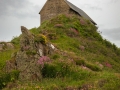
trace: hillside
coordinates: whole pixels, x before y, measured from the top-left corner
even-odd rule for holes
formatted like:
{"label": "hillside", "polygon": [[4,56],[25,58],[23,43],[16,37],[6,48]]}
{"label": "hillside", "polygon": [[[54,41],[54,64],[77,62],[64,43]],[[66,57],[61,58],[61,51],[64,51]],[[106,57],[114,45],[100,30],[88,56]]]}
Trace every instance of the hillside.
{"label": "hillside", "polygon": [[[30,31],[35,38],[35,42],[41,41],[44,45],[47,43],[52,43],[52,44],[55,48],[55,50],[45,56],[48,57],[50,61],[49,62],[43,61],[45,62],[40,63],[40,67],[39,69],[41,73],[42,77],[42,79],[38,81],[26,81],[22,82],[19,76],[20,71],[16,70],[7,73],[3,71],[7,60],[11,60],[11,55],[16,52],[20,51],[20,44],[22,35],[11,40],[11,44],[12,42],[16,48],[11,50],[6,50],[0,51],[0,88],[3,88],[3,90],[7,90],[12,89],[17,90],[18,88],[21,90],[25,89],[30,90],[119,90],[120,86],[120,50],[116,45],[112,44],[108,41],[103,39],[99,32],[97,31],[97,27],[92,24],[87,20],[83,18],[78,18],[75,16],[64,15],[60,15],[48,21],[43,22],[40,27],[30,29]],[[36,51],[29,49],[32,51],[24,51],[28,54],[29,59],[36,54]]]}

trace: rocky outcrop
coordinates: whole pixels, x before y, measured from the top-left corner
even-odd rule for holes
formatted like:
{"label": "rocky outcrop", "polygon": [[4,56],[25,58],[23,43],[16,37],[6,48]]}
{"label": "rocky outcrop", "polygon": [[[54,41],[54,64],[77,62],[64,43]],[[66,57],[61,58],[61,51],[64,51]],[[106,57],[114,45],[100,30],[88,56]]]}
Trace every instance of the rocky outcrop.
{"label": "rocky outcrop", "polygon": [[21,52],[23,51],[19,51],[17,54],[16,59],[17,66],[17,70],[21,71],[20,72],[19,77],[20,80],[29,80],[33,81],[40,80],[42,78],[41,76],[40,67],[39,69],[39,64],[37,63],[40,57],[39,58],[39,54],[38,56],[37,54],[32,56],[28,56],[25,51]]}
{"label": "rocky outcrop", "polygon": [[[19,78],[20,80],[31,81],[29,80],[33,81],[37,81],[41,80],[42,76],[41,77],[40,67],[40,63],[39,65],[38,61],[41,57],[46,56],[50,54],[54,51],[55,47],[50,43],[49,43],[45,40],[46,38],[45,36],[40,34],[41,35],[36,35],[36,36],[30,33],[28,29],[26,27],[22,26],[21,25],[21,29],[22,35],[20,41],[20,50],[14,55],[13,56],[12,60],[7,61],[6,66],[6,71],[10,71],[10,70],[15,69],[20,71]],[[10,61],[15,61],[11,63]],[[8,68],[12,68],[10,69],[8,70]]]}
{"label": "rocky outcrop", "polygon": [[6,43],[7,50],[8,49],[14,49],[14,45],[11,43]]}
{"label": "rocky outcrop", "polygon": [[7,50],[9,50],[14,49],[14,45],[12,43],[8,42],[0,42],[0,51]]}

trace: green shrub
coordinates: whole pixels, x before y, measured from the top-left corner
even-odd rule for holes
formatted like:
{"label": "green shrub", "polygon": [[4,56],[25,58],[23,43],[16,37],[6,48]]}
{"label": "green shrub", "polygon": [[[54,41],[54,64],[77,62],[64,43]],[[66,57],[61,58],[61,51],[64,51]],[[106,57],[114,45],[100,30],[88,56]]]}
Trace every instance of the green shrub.
{"label": "green shrub", "polygon": [[70,72],[70,67],[66,64],[62,63],[58,63],[56,64],[45,64],[41,71],[42,72],[42,76],[46,78],[52,78],[59,77],[63,77],[69,75],[71,71]]}
{"label": "green shrub", "polygon": [[55,65],[49,64],[45,64],[43,68],[42,69],[42,75],[45,79],[47,77],[51,78],[55,78],[57,73],[57,69]]}
{"label": "green shrub", "polygon": [[11,41],[13,44],[19,44],[20,40],[20,37],[16,37],[18,36],[14,37],[13,38]]}
{"label": "green shrub", "polygon": [[42,75],[44,78],[49,78],[64,77],[69,77],[74,80],[81,80],[91,77],[92,74],[89,72],[88,71],[76,68],[71,68],[71,66],[70,66],[66,63],[67,64],[63,63],[60,63],[60,62],[56,64],[45,64],[42,70],[41,69]]}
{"label": "green shrub", "polygon": [[18,79],[19,73],[19,71],[15,71],[17,70],[13,71],[9,73],[4,73],[0,74],[0,89],[2,89],[5,85],[6,87],[7,83],[15,80]]}

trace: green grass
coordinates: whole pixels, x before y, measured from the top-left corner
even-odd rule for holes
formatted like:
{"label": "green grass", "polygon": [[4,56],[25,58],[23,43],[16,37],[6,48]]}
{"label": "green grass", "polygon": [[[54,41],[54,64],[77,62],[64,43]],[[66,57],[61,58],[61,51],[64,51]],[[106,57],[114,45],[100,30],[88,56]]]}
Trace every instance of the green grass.
{"label": "green grass", "polygon": [[14,51],[15,50],[7,50],[0,52],[0,71],[2,69],[5,64],[6,61],[11,59],[11,56]]}
{"label": "green grass", "polygon": [[[51,42],[57,49],[52,55],[49,55],[51,62],[49,63],[45,63],[43,68],[41,69],[40,69],[43,76],[42,80],[38,82],[24,82],[18,81],[10,83],[11,86],[13,90],[17,90],[17,86],[20,90],[40,90],[38,89],[47,90],[61,90],[72,89],[101,90],[119,90],[120,86],[120,48],[116,47],[116,45],[106,40],[105,41],[97,30],[97,27],[93,25],[87,20],[83,19],[85,23],[84,25],[80,23],[80,18],[73,16],[60,15],[56,17],[55,17],[48,21],[43,22],[41,26],[37,28],[33,28],[29,31],[36,36],[36,41],[40,41],[41,40],[38,36],[43,33],[45,37],[44,41],[47,40],[47,42]],[[19,45],[20,37],[15,37],[11,42],[16,46],[16,50],[6,51],[0,52],[0,69],[2,70],[6,60],[10,60],[11,56],[11,54],[19,49]],[[30,51],[30,53],[28,50],[27,54],[34,55],[34,53]],[[84,46],[85,48],[84,50],[80,50],[80,46]],[[9,87],[7,87],[2,90],[9,90]],[[99,66],[102,65],[102,68]],[[86,69],[83,68],[88,68]]]}
{"label": "green grass", "polygon": [[[59,90],[63,90],[67,88],[77,89],[81,89],[96,90],[96,89],[99,90],[119,90],[120,86],[119,87],[120,83],[119,85],[120,80],[119,82],[120,78],[119,80],[113,73],[105,72],[101,72],[99,73],[95,73],[91,74],[94,75],[85,79],[73,79],[68,77],[60,78],[45,78],[40,82],[14,82],[18,85],[15,85],[21,90],[27,89],[28,90],[35,90],[39,89],[48,90],[54,90],[58,89]],[[13,90],[17,90],[17,88],[13,88]],[[2,89],[5,90],[7,89]]]}
{"label": "green grass", "polygon": [[17,78],[18,80],[19,72],[20,71],[15,71],[17,70],[13,71],[9,73],[0,73],[0,89],[1,89],[6,86],[8,82],[14,82]]}

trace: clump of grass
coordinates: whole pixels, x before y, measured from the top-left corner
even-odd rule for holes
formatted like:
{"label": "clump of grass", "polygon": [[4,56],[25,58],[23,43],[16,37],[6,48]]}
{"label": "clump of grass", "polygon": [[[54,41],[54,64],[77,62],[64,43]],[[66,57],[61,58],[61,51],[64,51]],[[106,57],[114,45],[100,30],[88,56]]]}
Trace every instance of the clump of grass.
{"label": "clump of grass", "polygon": [[84,66],[94,71],[101,71],[100,67],[99,67],[95,64],[93,64],[89,63],[84,60],[81,60],[78,59],[74,60],[76,64],[77,65]]}
{"label": "clump of grass", "polygon": [[8,82],[12,82],[16,80],[17,78],[18,80],[19,72],[20,71],[13,71],[9,73],[4,73],[0,74],[0,89],[1,89],[6,86]]}
{"label": "clump of grass", "polygon": [[8,50],[0,52],[0,68],[1,70],[4,66],[6,61],[11,59],[11,56],[14,51],[15,50]]}
{"label": "clump of grass", "polygon": [[94,71],[101,71],[100,67],[97,66],[97,65],[86,63],[86,67],[87,67]]}
{"label": "clump of grass", "polygon": [[34,27],[35,28],[30,29],[30,32],[36,35],[39,34],[40,30],[39,26],[38,28]]}

